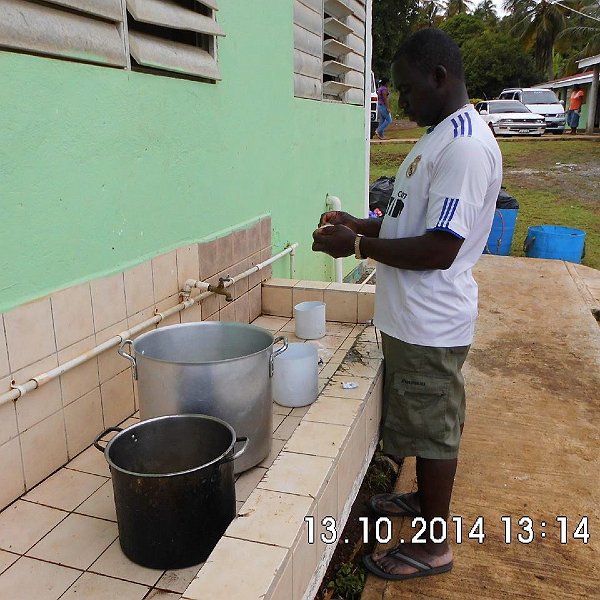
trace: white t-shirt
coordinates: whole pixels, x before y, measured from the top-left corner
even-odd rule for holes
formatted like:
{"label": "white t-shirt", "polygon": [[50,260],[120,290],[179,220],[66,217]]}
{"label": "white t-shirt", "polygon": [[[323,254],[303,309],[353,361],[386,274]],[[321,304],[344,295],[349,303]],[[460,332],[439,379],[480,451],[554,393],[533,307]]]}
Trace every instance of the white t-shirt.
{"label": "white t-shirt", "polygon": [[411,344],[438,347],[464,346],[472,343],[477,312],[478,287],[472,276],[472,268],[481,255],[489,235],[502,178],[502,157],[496,140],[488,127],[471,105],[466,105],[445,119],[423,136],[413,148],[399,168],[395,181],[393,194],[383,221],[379,238],[390,239],[421,236],[432,230],[446,231],[465,240],[450,269],[418,271],[400,269],[381,264],[377,265],[375,325],[386,334]]}

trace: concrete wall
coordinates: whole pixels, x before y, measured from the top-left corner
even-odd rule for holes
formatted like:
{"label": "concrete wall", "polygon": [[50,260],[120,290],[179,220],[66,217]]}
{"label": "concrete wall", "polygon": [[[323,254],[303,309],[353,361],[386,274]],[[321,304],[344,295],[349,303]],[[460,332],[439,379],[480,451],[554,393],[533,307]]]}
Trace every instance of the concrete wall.
{"label": "concrete wall", "polygon": [[[293,71],[292,0],[221,0],[218,19],[227,35],[219,44],[219,60],[223,81],[210,84],[0,51],[0,136],[0,204],[4,228],[0,240],[0,313],[59,289],[118,272],[184,244],[212,238],[264,214],[272,214],[274,251],[289,241],[299,241],[298,278],[325,279],[332,276],[332,260],[310,252],[311,234],[323,209],[327,192],[341,197],[347,210],[362,213],[365,175],[364,108],[293,98]],[[276,275],[287,276],[283,262],[275,268]]]}

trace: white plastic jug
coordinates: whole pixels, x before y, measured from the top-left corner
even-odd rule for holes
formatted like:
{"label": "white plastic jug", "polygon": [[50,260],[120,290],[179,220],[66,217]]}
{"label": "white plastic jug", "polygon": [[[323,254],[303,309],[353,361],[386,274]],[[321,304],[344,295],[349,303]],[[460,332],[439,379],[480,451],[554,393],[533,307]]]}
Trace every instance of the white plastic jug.
{"label": "white plastic jug", "polygon": [[290,343],[287,350],[274,358],[274,370],[272,385],[273,400],[282,406],[291,407],[307,406],[315,401],[318,395],[318,353],[316,347],[310,344],[298,343]]}
{"label": "white plastic jug", "polygon": [[305,339],[318,339],[324,337],[326,333],[326,326],[325,303],[317,301],[302,302],[294,306],[295,328],[295,334],[298,338]]}

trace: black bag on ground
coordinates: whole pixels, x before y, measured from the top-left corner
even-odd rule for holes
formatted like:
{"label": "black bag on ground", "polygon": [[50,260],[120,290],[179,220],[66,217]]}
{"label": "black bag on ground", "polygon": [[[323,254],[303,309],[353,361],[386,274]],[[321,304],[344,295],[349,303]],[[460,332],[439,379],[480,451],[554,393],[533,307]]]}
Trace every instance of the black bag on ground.
{"label": "black bag on ground", "polygon": [[504,187],[501,187],[498,196],[496,204],[496,209],[519,209],[519,205],[517,199],[509,195]]}
{"label": "black bag on ground", "polygon": [[369,210],[373,211],[378,207],[384,215],[392,195],[395,179],[395,177],[390,177],[382,176],[374,182],[369,188]]}

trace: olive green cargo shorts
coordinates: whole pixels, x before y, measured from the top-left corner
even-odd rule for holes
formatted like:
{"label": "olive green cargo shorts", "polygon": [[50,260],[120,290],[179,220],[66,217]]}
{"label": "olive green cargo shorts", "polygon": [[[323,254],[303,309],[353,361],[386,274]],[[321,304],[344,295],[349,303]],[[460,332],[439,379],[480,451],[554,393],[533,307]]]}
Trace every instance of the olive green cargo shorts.
{"label": "olive green cargo shorts", "polygon": [[464,382],[461,369],[471,346],[440,348],[409,344],[382,333],[382,337],[385,371],[382,425],[383,453],[399,457],[414,456],[433,459],[452,459],[458,456],[460,429],[465,417],[465,397]]}

